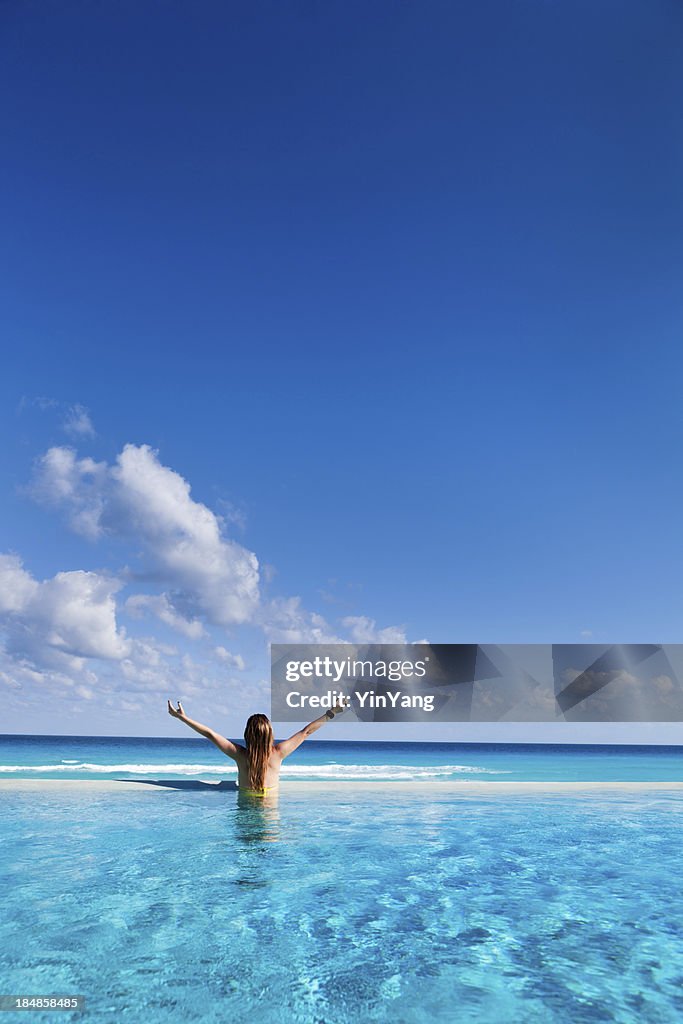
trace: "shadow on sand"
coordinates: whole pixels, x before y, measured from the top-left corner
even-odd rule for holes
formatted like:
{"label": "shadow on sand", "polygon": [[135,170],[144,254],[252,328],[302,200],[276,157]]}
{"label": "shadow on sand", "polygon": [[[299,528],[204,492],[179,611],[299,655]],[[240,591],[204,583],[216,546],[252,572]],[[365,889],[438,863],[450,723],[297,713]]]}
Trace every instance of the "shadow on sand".
{"label": "shadow on sand", "polygon": [[115,780],[122,783],[137,784],[184,790],[197,790],[221,792],[236,792],[238,787],[235,781],[222,781],[218,783],[208,783],[196,780],[160,780],[126,779]]}

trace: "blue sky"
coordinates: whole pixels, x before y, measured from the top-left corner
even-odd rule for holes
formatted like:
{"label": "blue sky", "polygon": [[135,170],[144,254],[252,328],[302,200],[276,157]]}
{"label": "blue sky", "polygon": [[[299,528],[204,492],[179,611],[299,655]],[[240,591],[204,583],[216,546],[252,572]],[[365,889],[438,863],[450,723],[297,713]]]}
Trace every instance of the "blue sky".
{"label": "blue sky", "polygon": [[3,371],[0,382],[2,512],[0,550],[6,553],[4,682],[9,731],[176,733],[177,725],[155,711],[171,682],[199,717],[216,713],[228,732],[239,731],[244,711],[265,695],[267,637],[402,637],[440,642],[679,642],[682,638],[680,411],[683,225],[680,51],[683,11],[677,2],[492,0],[481,3],[207,3],[4,4],[0,16],[3,160]]}

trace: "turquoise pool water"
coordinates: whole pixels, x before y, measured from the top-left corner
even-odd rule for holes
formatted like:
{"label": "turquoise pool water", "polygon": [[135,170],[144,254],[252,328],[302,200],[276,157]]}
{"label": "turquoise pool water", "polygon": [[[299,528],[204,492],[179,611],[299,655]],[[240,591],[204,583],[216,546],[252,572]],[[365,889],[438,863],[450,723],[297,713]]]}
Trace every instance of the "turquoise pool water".
{"label": "turquoise pool water", "polygon": [[[125,788],[125,793],[0,791],[0,875],[4,900],[0,926],[1,991],[85,995],[91,1021],[224,1022],[233,1019],[282,1024],[335,1024],[456,1022],[573,1022],[679,1022],[683,1013],[683,904],[680,892],[681,800],[675,793],[465,798],[434,788],[408,794],[395,791],[283,793],[275,808],[225,791],[159,789],[151,792]],[[37,1014],[30,1019],[66,1021],[69,1014]]]}

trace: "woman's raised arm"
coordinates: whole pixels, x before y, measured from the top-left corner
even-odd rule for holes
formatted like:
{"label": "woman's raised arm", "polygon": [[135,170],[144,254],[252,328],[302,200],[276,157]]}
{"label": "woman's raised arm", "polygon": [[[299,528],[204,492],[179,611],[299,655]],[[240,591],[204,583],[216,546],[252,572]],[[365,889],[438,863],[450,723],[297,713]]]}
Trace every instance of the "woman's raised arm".
{"label": "woman's raised arm", "polygon": [[178,701],[178,707],[175,709],[169,699],[168,704],[168,711],[171,716],[181,721],[198,733],[212,742],[224,753],[237,761],[240,748],[229,740],[203,724],[191,719],[186,715],[180,702]]}
{"label": "woman's raised arm", "polygon": [[342,713],[347,709],[347,705],[336,705],[319,718],[311,722],[289,738],[275,745],[282,758],[286,757],[299,747],[304,740],[310,736],[338,714]]}

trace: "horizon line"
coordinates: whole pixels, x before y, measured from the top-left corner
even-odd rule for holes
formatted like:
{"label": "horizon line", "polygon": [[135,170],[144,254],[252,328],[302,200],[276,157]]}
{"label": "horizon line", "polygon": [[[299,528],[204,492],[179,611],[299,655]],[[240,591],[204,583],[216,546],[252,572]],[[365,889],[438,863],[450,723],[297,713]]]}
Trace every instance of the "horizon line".
{"label": "horizon line", "polygon": [[[306,744],[315,743],[325,744],[348,743],[371,745],[391,743],[405,745],[451,745],[455,746],[472,745],[536,746],[609,747],[660,747],[683,748],[683,743],[668,743],[641,741],[636,742],[620,741],[597,741],[568,740],[560,742],[549,740],[524,741],[520,740],[419,740],[402,739],[398,740],[380,739],[376,740],[330,739],[308,739]],[[204,738],[187,736],[178,737],[111,734],[67,734],[19,733],[0,733],[0,740],[17,738],[82,739],[157,740],[168,740],[174,742],[189,742],[202,743]],[[235,741],[235,737],[228,737],[231,741]]]}

